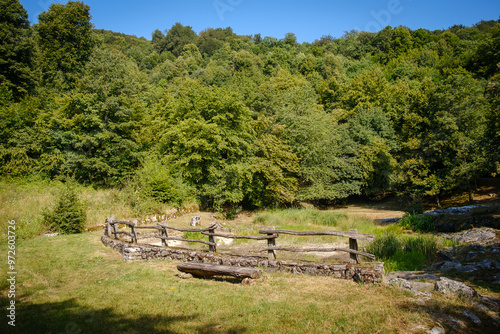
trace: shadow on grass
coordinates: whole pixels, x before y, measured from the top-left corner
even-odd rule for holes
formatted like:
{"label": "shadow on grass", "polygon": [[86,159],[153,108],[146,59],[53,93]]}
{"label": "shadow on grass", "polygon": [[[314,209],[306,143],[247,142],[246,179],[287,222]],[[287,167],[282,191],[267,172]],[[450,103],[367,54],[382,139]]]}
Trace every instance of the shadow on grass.
{"label": "shadow on grass", "polygon": [[[146,333],[150,334],[190,332],[197,333],[225,333],[238,334],[246,332],[246,328],[238,327],[229,327],[211,323],[204,323],[198,314],[191,314],[179,316],[146,315],[136,316],[131,305],[129,315],[118,314],[111,308],[95,309],[79,304],[75,298],[59,302],[36,304],[16,302],[15,327],[8,325],[8,317],[0,322],[0,333],[80,334],[87,333]],[[1,308],[6,310],[9,300],[3,295],[0,299]],[[175,305],[165,305],[165,308],[175,309]],[[182,328],[182,330],[172,329],[173,328]]]}
{"label": "shadow on grass", "polygon": [[[499,324],[494,321],[486,311],[454,304],[448,304],[441,301],[435,300],[428,301],[424,303],[416,303],[410,300],[399,307],[404,311],[415,311],[423,315],[431,318],[434,324],[426,324],[431,327],[443,327],[447,333],[465,333],[469,334],[490,333],[498,333]],[[470,314],[477,317],[476,319],[471,318]]]}

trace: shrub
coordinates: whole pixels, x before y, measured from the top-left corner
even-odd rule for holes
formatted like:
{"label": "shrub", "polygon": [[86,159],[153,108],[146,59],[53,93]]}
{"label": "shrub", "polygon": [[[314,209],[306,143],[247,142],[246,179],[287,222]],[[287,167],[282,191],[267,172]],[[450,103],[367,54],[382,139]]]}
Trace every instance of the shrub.
{"label": "shrub", "polygon": [[86,224],[86,213],[84,207],[78,198],[76,187],[74,181],[68,181],[60,194],[59,195],[55,207],[50,211],[43,213],[43,220],[49,227],[60,233],[65,234],[79,233],[83,232]]}
{"label": "shrub", "polygon": [[137,170],[134,180],[137,188],[143,198],[152,198],[159,202],[172,204],[179,208],[190,201],[194,201],[194,188],[193,188],[186,184],[181,175],[173,173],[167,165],[155,159],[149,159],[143,163],[142,168]]}
{"label": "shrub", "polygon": [[413,213],[405,215],[399,222],[399,225],[403,228],[418,232],[431,232],[435,230],[435,225],[432,216],[424,216]]}

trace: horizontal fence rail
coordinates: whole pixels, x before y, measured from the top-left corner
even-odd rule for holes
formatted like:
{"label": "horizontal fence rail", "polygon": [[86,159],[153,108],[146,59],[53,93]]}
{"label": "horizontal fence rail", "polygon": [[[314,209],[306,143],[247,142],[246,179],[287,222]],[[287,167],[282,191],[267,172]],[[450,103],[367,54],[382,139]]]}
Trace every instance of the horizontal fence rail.
{"label": "horizontal fence rail", "polygon": [[325,231],[298,231],[279,229],[263,229],[258,232],[262,234],[270,233],[274,233],[294,235],[307,236],[330,235],[334,236],[347,237],[352,239],[361,240],[372,242],[374,241],[374,235],[370,234],[362,234],[355,232],[345,232],[329,230]]}
{"label": "horizontal fence rail", "polygon": [[[132,222],[114,220],[109,217],[106,221],[105,233],[109,238],[113,234],[115,239],[119,239],[118,235],[122,234],[131,238],[131,242],[137,243],[137,229],[154,229],[161,233],[154,238],[161,239],[162,245],[167,247],[167,241],[180,241],[192,243],[199,243],[209,245],[209,252],[216,252],[217,245],[215,237],[234,239],[267,240],[267,247],[257,250],[260,252],[267,252],[270,260],[276,259],[276,251],[301,252],[345,252],[350,254],[351,261],[359,263],[358,255],[375,260],[375,255],[358,250],[358,240],[372,242],[375,240],[375,236],[371,234],[362,234],[353,229],[346,232],[330,230],[318,231],[297,231],[282,229],[267,228],[259,230],[259,234],[264,234],[260,236],[239,235],[223,233],[217,233],[218,224],[213,223],[206,228],[181,228],[169,226],[164,222],[159,223],[155,226],[137,226],[137,224]],[[349,239],[349,248],[339,247],[313,248],[305,248],[281,246],[276,246],[276,240],[280,234],[304,236],[315,236],[324,235],[340,237],[345,237]],[[168,230],[183,232],[198,232],[208,237],[208,241],[169,236]],[[131,232],[121,231],[117,231],[120,224],[131,228]]]}

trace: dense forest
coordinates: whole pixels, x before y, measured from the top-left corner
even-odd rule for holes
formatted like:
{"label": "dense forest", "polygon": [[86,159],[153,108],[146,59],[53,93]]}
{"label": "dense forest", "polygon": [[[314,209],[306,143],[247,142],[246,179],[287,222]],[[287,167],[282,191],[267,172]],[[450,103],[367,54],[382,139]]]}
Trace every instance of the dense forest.
{"label": "dense forest", "polygon": [[473,191],[477,178],[500,174],[500,21],[482,21],[470,27],[456,25],[445,30],[432,31],[389,26],[378,32],[349,31],[339,38],[324,36],[311,43],[298,43],[292,32],[282,38],[238,35],[229,28],[208,28],[196,34],[191,27],[176,23],[164,31],[153,31],[151,40],[93,28],[90,6],[77,1],[54,5],[39,15],[37,24],[31,25],[26,12],[18,0],[0,0],[0,176],[5,177],[24,177],[35,174],[46,179],[73,178],[79,182],[97,187],[133,187],[140,195],[178,206],[195,199],[207,208],[216,209],[275,207],[291,205],[297,201],[330,204],[355,196],[374,196],[391,193],[439,201],[440,197],[456,191]]}

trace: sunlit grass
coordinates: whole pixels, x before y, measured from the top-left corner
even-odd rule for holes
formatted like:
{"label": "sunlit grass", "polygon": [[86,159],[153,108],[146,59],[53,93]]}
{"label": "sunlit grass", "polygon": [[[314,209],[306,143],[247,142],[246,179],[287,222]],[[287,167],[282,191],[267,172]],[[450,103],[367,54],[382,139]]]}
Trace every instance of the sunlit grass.
{"label": "sunlit grass", "polygon": [[[317,277],[276,273],[265,273],[255,286],[246,286],[229,281],[206,279],[183,280],[177,277],[176,261],[124,262],[119,253],[102,245],[99,240],[100,232],[75,235],[37,238],[18,242],[18,302],[17,318],[21,332],[64,332],[70,326],[83,332],[96,333],[122,332],[133,333],[152,332],[201,333],[303,333],[368,333],[373,332],[400,333],[418,324],[433,323],[432,316],[409,304],[407,295],[399,290],[379,285],[360,285],[351,281],[337,280],[327,277]],[[3,289],[1,301],[2,309],[6,301],[6,295]],[[467,302],[457,301],[465,307]],[[0,269],[6,271],[2,262]],[[5,251],[5,247],[1,246],[0,251]]]}
{"label": "sunlit grass", "polygon": [[[43,212],[53,208],[64,186],[61,182],[51,181],[35,178],[27,178],[19,180],[0,180],[0,240],[6,240],[7,228],[8,221],[14,220],[16,224],[17,239],[27,239],[48,231],[49,227],[43,223]],[[127,218],[142,217],[149,214],[163,213],[172,207],[167,204],[159,203],[152,200],[140,200],[136,194],[128,188],[100,189],[78,185],[77,190],[79,199],[86,210],[86,227],[103,225],[106,217],[113,214],[118,218]]]}
{"label": "sunlit grass", "polygon": [[[365,249],[369,253],[376,255],[378,261],[384,261],[386,271],[401,270],[419,270],[434,259],[440,241],[435,237],[428,235],[422,235],[404,230],[402,226],[396,224],[386,225],[378,225],[368,218],[331,211],[323,211],[311,209],[295,209],[291,210],[279,210],[262,212],[255,216],[253,222],[257,224],[295,230],[314,230],[329,229],[347,232],[351,229],[355,229],[360,233],[375,235],[375,242],[371,243],[359,241],[360,247]],[[318,236],[308,237],[281,235],[278,242],[294,245],[306,243],[315,243],[348,244],[347,238],[325,236]]]}

